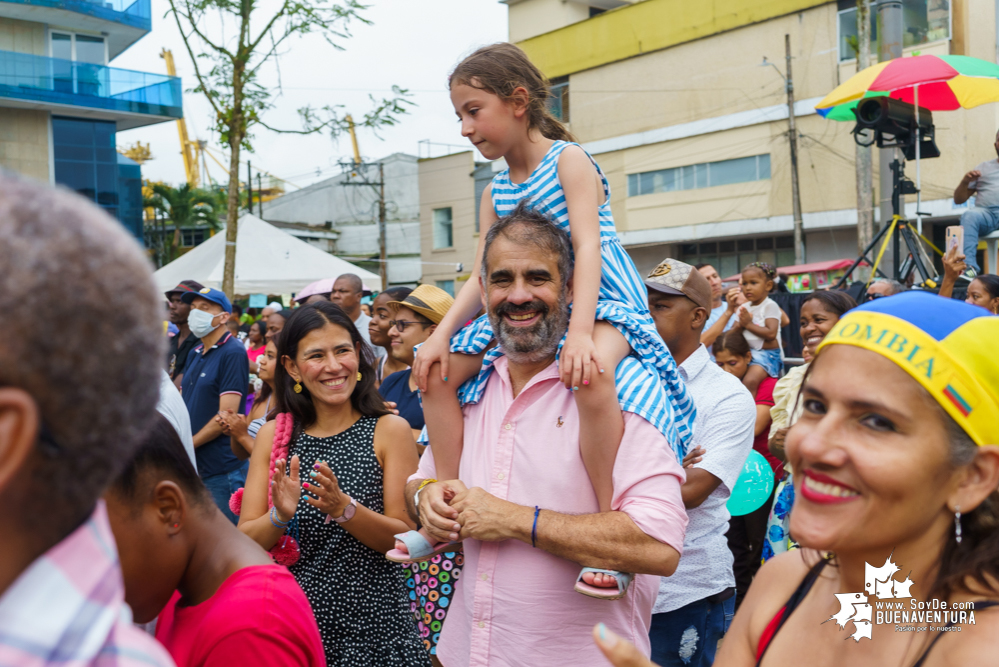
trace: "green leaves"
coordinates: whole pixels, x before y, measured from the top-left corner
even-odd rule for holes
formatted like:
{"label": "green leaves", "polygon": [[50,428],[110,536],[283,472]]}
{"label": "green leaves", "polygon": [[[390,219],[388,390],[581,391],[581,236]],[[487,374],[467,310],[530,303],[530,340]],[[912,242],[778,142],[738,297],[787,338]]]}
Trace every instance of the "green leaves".
{"label": "green leaves", "polygon": [[[360,13],[368,7],[355,0],[285,0],[274,9],[268,4],[267,10],[256,0],[170,0],[170,6],[195,67],[196,85],[187,92],[204,94],[215,111],[214,126],[224,143],[252,151],[253,126],[258,124],[275,132],[309,134],[328,131],[333,137],[349,128],[341,105],[333,104],[304,107],[298,110],[301,128],[274,128],[262,119],[274,105],[273,100],[278,88],[261,83],[258,74],[262,66],[280,59],[282,46],[291,38],[308,34],[319,34],[335,49],[342,50],[344,41],[350,38],[350,23],[371,23]],[[371,98],[372,108],[357,125],[373,128],[395,125],[411,103],[406,90],[394,86],[392,96],[382,99]],[[263,26],[257,33],[253,26]]]}

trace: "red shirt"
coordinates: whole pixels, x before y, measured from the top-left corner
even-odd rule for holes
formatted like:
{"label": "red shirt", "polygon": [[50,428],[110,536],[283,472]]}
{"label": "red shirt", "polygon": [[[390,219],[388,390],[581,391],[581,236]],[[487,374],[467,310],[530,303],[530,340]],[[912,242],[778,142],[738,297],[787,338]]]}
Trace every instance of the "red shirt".
{"label": "red shirt", "polygon": [[[753,448],[765,457],[772,468],[776,479],[780,480],[783,476],[783,463],[771,454],[768,447],[769,425],[768,421],[768,427],[764,428],[762,432],[754,438]],[[757,391],[755,402],[758,405],[773,406],[775,403],[773,396],[773,389],[777,382],[777,378],[767,376],[761,383]]]}
{"label": "red shirt", "polygon": [[277,564],[246,567],[232,574],[206,602],[190,607],[177,607],[181,595],[177,591],[158,618],[156,637],[168,650],[178,667],[222,667],[263,664],[301,667],[326,667],[325,654],[311,606],[294,578],[286,568]]}

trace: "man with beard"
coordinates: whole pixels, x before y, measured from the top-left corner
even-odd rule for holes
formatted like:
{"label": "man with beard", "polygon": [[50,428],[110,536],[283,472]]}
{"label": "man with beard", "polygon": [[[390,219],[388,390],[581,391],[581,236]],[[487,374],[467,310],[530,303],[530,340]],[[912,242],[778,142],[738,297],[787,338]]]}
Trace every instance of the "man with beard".
{"label": "man with beard", "polygon": [[[579,451],[579,420],[574,396],[559,380],[555,354],[567,328],[572,289],[571,246],[567,236],[542,214],[522,206],[492,225],[485,238],[481,280],[486,308],[503,354],[487,354],[483,372],[463,387],[465,444],[460,461],[461,479],[437,481],[432,451],[428,447],[405,492],[409,511],[437,540],[465,540],[462,586],[455,590],[437,652],[442,665],[545,664],[604,665],[604,658],[589,640],[591,628],[599,621],[649,654],[648,628],[660,576],[671,576],[679,560],[687,519],[681,495],[684,474],[660,430],[633,411],[624,412],[625,432],[615,463],[613,511],[601,514]],[[625,598],[611,602],[578,595],[573,590],[580,565],[638,573]],[[615,374],[619,386],[646,372],[637,360],[628,356]],[[586,574],[586,584],[616,589],[616,582],[599,574]],[[661,387],[658,378],[649,377],[649,387]],[[650,388],[654,400],[666,400]]]}

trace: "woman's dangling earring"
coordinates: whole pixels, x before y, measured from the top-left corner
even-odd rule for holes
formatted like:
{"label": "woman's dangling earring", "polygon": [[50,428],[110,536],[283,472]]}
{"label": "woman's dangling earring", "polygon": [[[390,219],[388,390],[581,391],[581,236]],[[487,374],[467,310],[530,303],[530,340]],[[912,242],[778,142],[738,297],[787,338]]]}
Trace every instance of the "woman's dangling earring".
{"label": "woman's dangling earring", "polygon": [[360,371],[358,371],[356,379],[359,383],[362,379],[362,375]]}
{"label": "woman's dangling earring", "polygon": [[955,510],[955,538],[957,543],[960,544],[962,541],[962,536],[961,517],[960,506],[957,506]]}
{"label": "woman's dangling earring", "polygon": [[293,389],[296,394],[300,394],[302,391],[302,386],[300,382],[296,381],[296,383],[293,388]]}

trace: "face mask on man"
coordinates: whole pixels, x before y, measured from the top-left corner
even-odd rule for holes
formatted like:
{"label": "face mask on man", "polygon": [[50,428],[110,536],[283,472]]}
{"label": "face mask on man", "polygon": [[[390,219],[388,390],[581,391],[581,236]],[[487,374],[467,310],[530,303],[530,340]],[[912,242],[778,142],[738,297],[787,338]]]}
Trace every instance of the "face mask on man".
{"label": "face mask on man", "polygon": [[199,339],[207,336],[218,327],[211,324],[216,316],[203,310],[191,309],[188,319],[188,325],[194,335]]}

